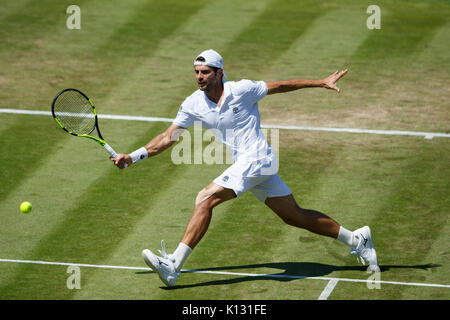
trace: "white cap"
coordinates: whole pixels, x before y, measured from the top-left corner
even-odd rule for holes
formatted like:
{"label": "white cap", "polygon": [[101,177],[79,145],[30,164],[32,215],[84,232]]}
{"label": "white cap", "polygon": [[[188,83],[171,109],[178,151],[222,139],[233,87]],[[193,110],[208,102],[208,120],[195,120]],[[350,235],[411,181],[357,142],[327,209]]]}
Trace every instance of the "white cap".
{"label": "white cap", "polygon": [[[202,66],[208,66],[223,69],[223,59],[221,55],[214,50],[210,49],[202,52],[195,58],[194,63],[195,66],[199,65]],[[195,61],[200,57],[204,57],[205,61]],[[223,71],[224,78],[227,78],[224,72]]]}

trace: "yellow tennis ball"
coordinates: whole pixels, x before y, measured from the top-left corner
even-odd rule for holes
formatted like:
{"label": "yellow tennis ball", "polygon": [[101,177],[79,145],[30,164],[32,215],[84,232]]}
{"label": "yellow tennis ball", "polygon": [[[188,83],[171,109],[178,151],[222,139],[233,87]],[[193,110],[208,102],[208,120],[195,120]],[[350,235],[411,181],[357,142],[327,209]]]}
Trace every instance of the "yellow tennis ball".
{"label": "yellow tennis ball", "polygon": [[24,202],[22,202],[20,206],[20,211],[23,213],[27,213],[31,212],[32,208],[32,206],[30,202],[26,201]]}

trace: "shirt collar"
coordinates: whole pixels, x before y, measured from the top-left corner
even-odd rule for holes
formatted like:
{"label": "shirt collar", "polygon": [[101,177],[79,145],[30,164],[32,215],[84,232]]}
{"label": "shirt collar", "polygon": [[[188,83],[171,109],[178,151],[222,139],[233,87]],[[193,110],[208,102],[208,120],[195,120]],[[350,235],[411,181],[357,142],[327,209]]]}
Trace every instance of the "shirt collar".
{"label": "shirt collar", "polygon": [[221,106],[218,105],[209,99],[205,92],[203,92],[203,93],[205,100],[210,108],[213,109],[220,109],[226,104],[228,99],[231,95],[231,91],[228,84],[228,81],[223,80],[224,91],[223,96],[221,103]]}

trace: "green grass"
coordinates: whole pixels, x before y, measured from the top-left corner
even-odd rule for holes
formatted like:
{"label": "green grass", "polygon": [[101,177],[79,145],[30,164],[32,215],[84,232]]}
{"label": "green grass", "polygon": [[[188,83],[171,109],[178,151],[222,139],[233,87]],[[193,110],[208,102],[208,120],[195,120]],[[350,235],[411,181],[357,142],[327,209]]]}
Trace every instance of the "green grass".
{"label": "green grass", "polygon": [[[316,89],[266,97],[259,103],[263,123],[441,132],[448,132],[449,74],[449,4],[442,1],[378,1],[382,14],[382,29],[369,31],[365,26],[369,1],[205,1],[133,1],[77,1],[82,11],[82,30],[66,30],[66,7],[73,2],[16,1],[3,5],[0,15],[0,58],[0,108],[49,110],[52,97],[64,87],[78,87],[92,97],[100,113],[174,117],[182,100],[196,89],[192,69],[192,58],[206,48],[215,48],[224,55],[226,73],[232,81],[241,78],[271,80],[299,77],[322,77],[347,66],[351,71],[339,84],[342,94]],[[0,114],[0,160],[0,258],[146,267],[140,255],[142,248],[157,249],[164,238],[169,252],[176,248],[191,214],[197,192],[220,174],[228,165],[173,165],[169,151],[121,172],[111,165],[105,152],[90,140],[71,137],[60,130],[50,117]],[[301,206],[323,211],[351,230],[370,224],[382,271],[380,280],[391,281],[449,284],[449,162],[450,146],[447,138],[424,139],[420,137],[363,135],[280,130],[280,176],[286,181]],[[216,207],[209,231],[192,254],[183,268],[236,272],[365,279],[369,276],[343,244],[287,225],[248,192],[241,197]],[[173,290],[164,288],[156,275],[149,271],[81,268],[81,290],[68,290],[66,266],[26,264],[0,262],[0,299],[275,299],[292,300],[317,299],[327,282],[322,280],[279,280],[232,275],[184,273]],[[449,299],[449,289],[382,284],[380,290],[369,290],[364,283],[339,282],[328,299]],[[109,120],[100,121],[103,136],[119,152],[131,152],[165,129],[168,124]],[[19,212],[19,204],[26,200],[33,202],[33,212],[27,216]]]}

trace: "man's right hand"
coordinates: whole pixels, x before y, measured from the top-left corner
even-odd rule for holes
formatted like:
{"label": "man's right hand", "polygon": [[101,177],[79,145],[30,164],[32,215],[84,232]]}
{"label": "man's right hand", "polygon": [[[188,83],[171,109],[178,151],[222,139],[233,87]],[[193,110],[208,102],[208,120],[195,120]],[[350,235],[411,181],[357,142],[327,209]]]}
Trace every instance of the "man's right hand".
{"label": "man's right hand", "polygon": [[117,158],[110,158],[119,169],[123,169],[131,165],[132,164],[132,160],[129,154],[118,154]]}

